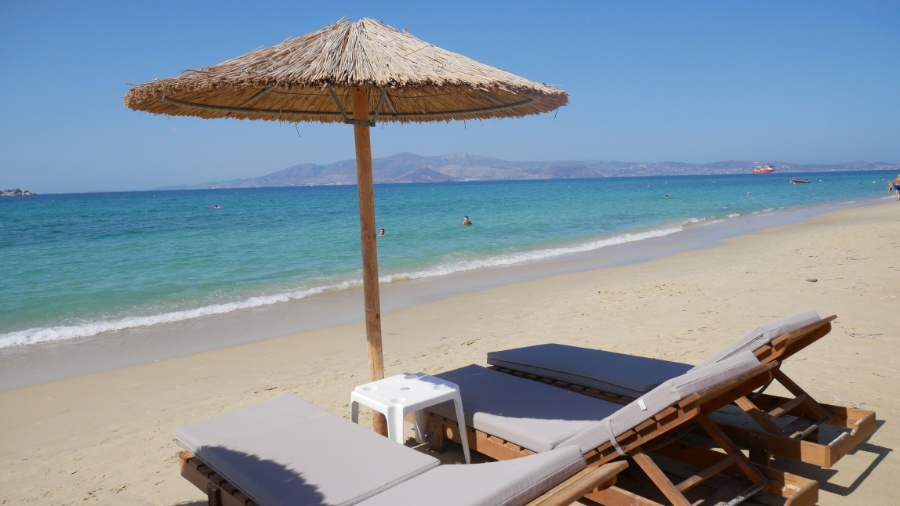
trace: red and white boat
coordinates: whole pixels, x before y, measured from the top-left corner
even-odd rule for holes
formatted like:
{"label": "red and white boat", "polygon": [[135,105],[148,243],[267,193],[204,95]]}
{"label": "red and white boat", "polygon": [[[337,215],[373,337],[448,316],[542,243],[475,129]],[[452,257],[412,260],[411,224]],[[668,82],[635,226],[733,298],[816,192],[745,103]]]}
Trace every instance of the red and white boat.
{"label": "red and white boat", "polygon": [[774,173],[775,169],[768,164],[764,165],[766,166],[762,166],[758,165],[753,169],[752,174],[767,174]]}

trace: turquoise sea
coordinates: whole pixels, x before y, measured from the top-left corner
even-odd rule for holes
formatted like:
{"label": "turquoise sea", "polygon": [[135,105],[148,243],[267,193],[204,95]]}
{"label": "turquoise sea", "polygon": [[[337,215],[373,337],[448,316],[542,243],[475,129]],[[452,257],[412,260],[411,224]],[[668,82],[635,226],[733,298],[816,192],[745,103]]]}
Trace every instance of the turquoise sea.
{"label": "turquoise sea", "polygon": [[[102,335],[107,332],[161,324],[273,305],[322,293],[352,290],[361,284],[356,186],[41,195],[0,200],[0,349]],[[794,209],[886,199],[886,181],[896,174],[885,172],[830,172],[793,175],[812,180],[811,184],[789,184],[790,174],[671,177],[385,185],[375,185],[377,227],[386,229],[386,236],[377,240],[382,283],[453,275],[460,272],[532,262],[578,253],[602,256],[607,246],[674,234],[709,222]],[[468,215],[475,226],[461,227],[462,216]]]}

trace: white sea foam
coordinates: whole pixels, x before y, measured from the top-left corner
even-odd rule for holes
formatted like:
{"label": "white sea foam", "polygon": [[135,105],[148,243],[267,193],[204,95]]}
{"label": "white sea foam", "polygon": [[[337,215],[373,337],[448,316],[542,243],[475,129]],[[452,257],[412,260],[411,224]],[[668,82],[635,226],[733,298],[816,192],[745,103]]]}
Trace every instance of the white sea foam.
{"label": "white sea foam", "polygon": [[564,247],[540,249],[460,262],[440,264],[431,268],[416,271],[400,273],[381,277],[381,282],[388,282],[428,278],[475,270],[480,268],[501,267],[545,260],[571,254],[588,252],[611,246],[670,235],[682,231],[684,226],[675,226],[667,228],[653,230],[637,233],[627,233],[611,237]]}
{"label": "white sea foam", "polygon": [[[362,285],[361,280],[356,279],[323,284],[319,286],[281,293],[251,297],[241,301],[209,305],[192,309],[173,311],[155,315],[135,316],[49,327],[33,328],[0,335],[0,348],[46,343],[93,336],[102,333],[183,321],[208,316],[223,314],[301,299],[316,295],[355,288]],[[458,262],[448,262],[416,271],[389,274],[380,277],[380,282],[385,283],[444,276],[483,268],[507,266],[539,261],[571,254],[588,252],[611,246],[671,235],[683,230],[684,225],[633,233],[626,233],[606,238],[563,247],[541,249]],[[685,220],[685,225],[704,222],[703,218]]]}
{"label": "white sea foam", "polygon": [[251,297],[241,301],[211,305],[187,310],[173,311],[155,315],[125,317],[123,318],[86,322],[78,324],[28,329],[0,335],[0,348],[66,340],[93,336],[104,332],[117,331],[160,324],[173,323],[207,316],[224,314],[239,310],[250,309],[300,299],[327,292],[349,289],[362,283],[355,281],[346,281],[337,284],[298,290],[291,292]]}
{"label": "white sea foam", "polygon": [[[256,308],[305,298],[324,293],[351,289],[362,285],[360,279],[325,284],[311,288],[305,288],[288,292],[251,297],[241,301],[217,304],[191,309],[167,312],[155,315],[129,317],[23,330],[0,335],[0,348],[52,342],[93,336],[102,333],[176,322]],[[627,233],[605,238],[562,247],[540,249],[457,262],[447,262],[420,270],[388,274],[380,277],[381,284],[445,276],[484,268],[509,266],[545,260],[571,254],[590,252],[607,247],[670,235],[683,231],[685,226],[697,224],[710,225],[724,221],[720,219],[689,218],[680,225],[634,233]],[[741,216],[733,213],[730,217]]]}

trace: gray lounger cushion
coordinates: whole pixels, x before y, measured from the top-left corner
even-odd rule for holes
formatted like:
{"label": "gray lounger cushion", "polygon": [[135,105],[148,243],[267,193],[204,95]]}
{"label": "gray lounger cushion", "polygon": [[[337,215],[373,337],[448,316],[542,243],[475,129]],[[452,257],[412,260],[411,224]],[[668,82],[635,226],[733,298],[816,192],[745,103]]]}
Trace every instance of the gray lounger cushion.
{"label": "gray lounger cushion", "polygon": [[698,368],[727,358],[746,350],[753,351],[783,334],[793,331],[822,319],[815,310],[807,310],[800,313],[770,322],[760,326],[745,335],[697,366]]}
{"label": "gray lounger cushion", "polygon": [[578,447],[566,446],[548,452],[506,461],[466,465],[445,465],[429,471],[364,501],[360,506],[396,506],[406,504],[426,504],[430,506],[513,506],[526,504],[584,468],[586,464]]}
{"label": "gray lounger cushion", "polygon": [[[552,450],[622,407],[616,404],[526,379],[516,377],[475,365],[441,373],[436,376],[458,384],[467,425],[488,433],[496,435],[537,452]],[[430,410],[452,420],[456,419],[453,404],[448,402],[433,406]]]}
{"label": "gray lounger cushion", "polygon": [[[467,425],[537,452],[543,452],[560,446],[575,445],[584,453],[618,436],[693,393],[711,388],[760,365],[752,352],[746,351],[715,364],[693,370],[669,380],[628,405],[623,406],[530,380],[516,377],[474,365],[442,373],[438,376],[459,385]],[[455,420],[453,408],[448,402],[429,409],[445,417]]]}
{"label": "gray lounger cushion", "polygon": [[[691,370],[691,365],[681,363],[560,344],[545,344],[488,353],[488,364],[633,398],[644,394],[667,380]],[[700,367],[714,363],[745,350],[755,350],[783,334],[820,320],[819,315],[812,309],[762,325],[749,332],[694,368]]]}
{"label": "gray lounger cushion", "polygon": [[696,368],[682,375],[667,381],[623,407],[600,423],[598,427],[592,427],[575,436],[565,443],[578,445],[583,449],[595,448],[606,442],[610,441],[692,394],[720,386],[729,380],[758,367],[760,363],[753,353],[747,350],[713,364]]}
{"label": "gray lounger cushion", "polygon": [[177,442],[259,504],[267,506],[295,504],[349,505],[357,503],[437,466],[440,462],[432,457],[405,447],[292,395],[286,395],[181,427],[175,432]]}
{"label": "gray lounger cushion", "polygon": [[629,397],[635,398],[651,390],[666,380],[685,373],[694,366],[687,364],[599,350],[559,344],[544,344],[488,353],[487,360],[488,364],[509,369]]}

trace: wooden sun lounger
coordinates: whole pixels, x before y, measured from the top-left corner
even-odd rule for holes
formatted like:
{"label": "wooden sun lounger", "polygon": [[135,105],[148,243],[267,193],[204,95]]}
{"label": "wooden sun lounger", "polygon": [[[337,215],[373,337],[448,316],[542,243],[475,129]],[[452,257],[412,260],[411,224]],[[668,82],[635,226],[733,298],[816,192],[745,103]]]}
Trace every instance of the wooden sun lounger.
{"label": "wooden sun lounger", "polygon": [[[640,467],[665,499],[674,505],[688,505],[694,502],[687,495],[697,495],[698,486],[713,478],[738,477],[744,485],[724,501],[736,504],[761,491],[785,498],[787,504],[799,505],[816,504],[819,485],[814,481],[752,463],[719,427],[707,418],[710,413],[769,382],[771,371],[777,368],[777,363],[769,363],[739,375],[713,388],[692,394],[660,411],[645,421],[609,441],[585,451],[585,459],[592,465],[603,465],[620,460],[623,453]],[[536,450],[468,425],[465,432],[470,449],[499,460],[515,458],[534,454]],[[602,490],[596,490],[584,495],[589,499],[603,504],[618,505],[638,505],[661,504],[650,498],[614,484]],[[459,426],[455,420],[429,410],[428,421],[432,448],[442,452],[445,439],[461,442]],[[677,483],[657,464],[653,455],[662,451],[678,460],[701,468]],[[719,444],[722,452],[674,441],[674,433],[691,429],[698,425],[707,435]],[[467,387],[460,384],[466,418],[478,416],[466,407]],[[541,406],[534,406],[535,412],[541,412]],[[545,413],[546,417],[553,418],[555,413]],[[701,495],[702,500],[712,499]]]}
{"label": "wooden sun lounger", "polygon": [[612,485],[627,463],[617,462],[602,466],[589,466],[578,447],[570,445],[528,459],[467,465],[441,465],[435,457],[401,445],[292,395],[284,395],[255,405],[241,408],[181,427],[176,432],[176,442],[187,450],[179,454],[182,476],[207,494],[208,504],[218,506],[249,506],[326,505],[393,506],[401,504],[468,505],[502,504],[510,506],[567,505],[583,495]]}
{"label": "wooden sun lounger", "polygon": [[[828,334],[832,327],[831,322],[837,317],[832,315],[785,333],[752,351],[762,364],[779,364],[772,372],[772,381],[762,386],[763,391],[772,382],[780,383],[794,397],[784,397],[758,392],[752,392],[735,399],[733,403],[746,413],[759,427],[751,427],[720,421],[716,422],[728,436],[741,447],[749,450],[752,461],[768,466],[775,455],[825,468],[829,468],[873,433],[877,424],[874,411],[830,405],[819,402],[786,375],[779,365],[787,359]],[[584,386],[576,383],[515,370],[508,367],[493,366],[495,370],[538,381],[616,403],[626,404],[632,401],[631,397]],[[820,429],[826,426],[839,430],[839,434],[829,441],[820,441]],[[794,418],[789,424],[778,422]]]}
{"label": "wooden sun lounger", "polygon": [[[616,476],[628,466],[627,462],[617,461],[601,466],[589,466],[543,494],[539,497],[527,503],[527,506],[568,506],[587,494],[612,486],[616,480]],[[216,473],[190,452],[183,451],[178,454],[182,476],[208,495],[208,506],[260,506],[245,495],[233,485]]]}
{"label": "wooden sun lounger", "polygon": [[[734,402],[764,430],[756,431],[732,425],[723,425],[740,445],[751,450],[751,457],[754,461],[768,463],[774,454],[828,469],[873,433],[876,426],[876,415],[874,411],[850,408],[820,403],[790,378],[779,366],[773,373],[773,381],[780,384],[794,396],[789,398],[757,392],[738,399]],[[832,327],[831,322],[837,317],[833,315],[783,335],[753,352],[762,363],[775,362],[779,364],[829,333]],[[827,425],[845,430],[832,440],[824,443],[819,441],[820,429]],[[782,428],[777,421],[787,415],[797,419]]]}

